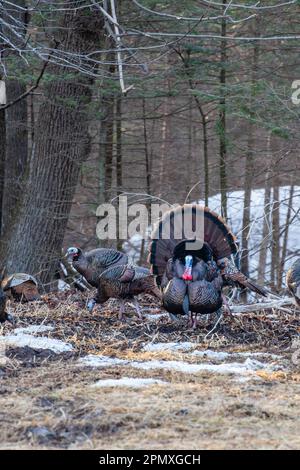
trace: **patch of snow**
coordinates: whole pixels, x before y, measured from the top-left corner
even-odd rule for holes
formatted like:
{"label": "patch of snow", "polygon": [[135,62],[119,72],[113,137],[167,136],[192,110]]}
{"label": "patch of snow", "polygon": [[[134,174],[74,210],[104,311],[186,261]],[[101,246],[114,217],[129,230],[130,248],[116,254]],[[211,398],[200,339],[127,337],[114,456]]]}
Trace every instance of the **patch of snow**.
{"label": "patch of snow", "polygon": [[202,357],[208,359],[212,360],[216,360],[223,361],[223,360],[228,358],[236,354],[232,353],[219,351],[215,351],[207,349],[208,350],[197,350],[192,352],[191,355],[192,356]]}
{"label": "patch of snow", "polygon": [[172,370],[188,374],[204,372],[209,372],[223,374],[232,374],[245,375],[252,374],[258,370],[272,371],[278,368],[276,366],[258,361],[250,358],[247,358],[244,362],[240,363],[235,362],[231,363],[213,364],[206,363],[198,364],[192,364],[182,361],[165,361],[161,360],[145,361],[132,361],[102,356],[89,355],[79,360],[80,365],[92,367],[112,367],[116,365],[124,365],[143,370],[159,369]]}
{"label": "patch of snow", "polygon": [[195,348],[197,344],[190,342],[172,342],[166,343],[160,342],[162,343],[150,343],[144,346],[143,350],[148,352],[165,351],[165,350],[172,351],[190,351],[190,350]]}
{"label": "patch of snow", "polygon": [[209,372],[223,374],[229,374],[248,375],[262,369],[271,371],[275,368],[268,364],[263,363],[259,361],[248,358],[244,363],[233,363],[211,364],[206,363],[198,364],[192,364],[181,361],[160,361],[158,360],[142,362],[134,362],[129,365],[132,367],[145,370],[154,369],[161,369],[172,370],[185,373],[192,373]]}
{"label": "patch of snow", "polygon": [[79,364],[82,365],[90,367],[109,367],[122,364],[127,364],[129,361],[121,359],[106,356],[94,355],[90,354],[79,359]]}
{"label": "patch of snow", "polygon": [[[192,351],[190,355],[193,356],[202,357],[207,359],[212,360],[222,361],[231,357],[269,357],[273,359],[280,359],[280,356],[273,354],[262,352],[228,352],[216,351],[208,349],[206,350],[198,350]],[[161,342],[159,343],[152,343],[146,344],[143,348],[143,350],[148,352],[169,351],[179,351],[188,352],[194,349],[197,345],[196,343],[188,342],[173,342],[165,343]]]}
{"label": "patch of snow", "polygon": [[236,353],[233,353],[239,356],[250,357],[264,357],[262,356],[268,357],[275,360],[277,359],[281,359],[281,357],[282,356],[269,353],[263,352],[240,352]]}
{"label": "patch of snow", "polygon": [[36,337],[20,332],[17,334],[2,336],[0,338],[0,345],[8,346],[25,347],[27,346],[33,349],[48,349],[56,353],[69,352],[73,350],[73,346],[60,340],[41,336]]}
{"label": "patch of snow", "polygon": [[53,331],[54,329],[54,327],[49,325],[45,325],[41,324],[42,325],[32,325],[28,327],[22,328],[17,328],[13,330],[13,333],[18,335],[19,334],[24,334],[22,333],[29,334],[40,333],[48,331]]}
{"label": "patch of snow", "polygon": [[269,357],[273,359],[279,359],[282,357],[281,356],[273,354],[262,352],[225,352],[209,350],[204,350],[202,351],[198,350],[192,352],[191,355],[192,356],[202,357],[213,360],[217,360],[222,361],[231,357]]}
{"label": "patch of snow", "polygon": [[124,377],[120,379],[105,379],[97,381],[96,383],[91,386],[96,388],[103,387],[123,387],[138,388],[142,388],[155,384],[167,384],[167,382],[158,379],[148,378],[134,378]]}
{"label": "patch of snow", "polygon": [[145,318],[149,321],[155,322],[160,320],[162,318],[169,318],[169,315],[166,313],[162,313],[158,314],[144,314]]}
{"label": "patch of snow", "polygon": [[61,279],[59,279],[58,282],[58,287],[57,285],[58,291],[63,291],[61,292],[68,290],[72,289],[71,288],[70,285]]}

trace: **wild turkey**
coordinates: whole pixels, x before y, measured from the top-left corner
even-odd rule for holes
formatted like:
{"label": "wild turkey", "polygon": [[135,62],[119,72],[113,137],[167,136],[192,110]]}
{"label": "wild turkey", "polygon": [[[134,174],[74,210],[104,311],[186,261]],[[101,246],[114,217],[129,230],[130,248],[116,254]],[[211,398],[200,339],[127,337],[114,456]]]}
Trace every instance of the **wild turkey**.
{"label": "wild turkey", "polygon": [[99,275],[108,268],[118,265],[124,265],[128,263],[128,258],[126,254],[116,250],[108,248],[102,248],[94,249],[84,254],[80,248],[74,247],[67,248],[66,256],[69,262],[72,262],[73,266],[93,287],[97,287]]}
{"label": "wild turkey", "polygon": [[6,311],[6,304],[7,298],[3,290],[2,285],[2,280],[4,276],[4,269],[3,271],[0,275],[0,323],[7,321],[14,323],[14,319],[12,315],[8,314]]}
{"label": "wild turkey", "polygon": [[[197,314],[204,314],[216,312],[224,305],[228,309],[228,305],[225,297],[222,293],[222,286],[227,285],[236,285],[240,287],[246,287],[261,295],[266,296],[268,292],[248,279],[236,266],[232,258],[237,252],[236,239],[221,217],[207,208],[196,205],[187,204],[166,212],[153,232],[148,261],[151,265],[151,270],[162,290],[163,306],[172,314],[187,314],[191,311],[193,326],[197,324]],[[188,225],[191,235],[187,237],[188,228],[184,225]]]}
{"label": "wild turkey", "polygon": [[295,300],[296,305],[300,306],[300,259],[297,259],[292,265],[287,272],[286,277],[286,282],[288,289],[293,296]]}
{"label": "wild turkey", "polygon": [[88,310],[92,311],[96,303],[103,303],[110,298],[117,298],[122,300],[119,314],[119,318],[121,321],[124,317],[125,301],[133,298],[138,318],[142,319],[140,308],[136,299],[135,296],[142,293],[147,293],[152,295],[161,299],[161,294],[155,283],[155,280],[149,269],[137,266],[127,265],[117,265],[108,269],[101,274],[98,279],[98,289],[97,296],[88,302]]}
{"label": "wild turkey", "polygon": [[24,273],[14,273],[14,274],[4,278],[2,282],[2,286],[7,296],[19,301],[25,302],[38,300],[40,299],[40,295],[38,291],[38,283],[36,279],[32,276],[28,274]]}

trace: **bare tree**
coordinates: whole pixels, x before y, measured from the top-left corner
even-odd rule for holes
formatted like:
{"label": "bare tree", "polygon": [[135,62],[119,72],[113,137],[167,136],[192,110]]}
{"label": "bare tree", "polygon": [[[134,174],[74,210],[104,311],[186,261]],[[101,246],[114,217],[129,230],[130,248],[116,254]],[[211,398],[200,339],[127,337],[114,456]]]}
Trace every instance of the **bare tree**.
{"label": "bare tree", "polygon": [[[91,100],[91,78],[81,75],[75,70],[66,77],[66,68],[53,65],[52,80],[45,87],[45,100],[40,109],[36,131],[36,141],[19,219],[6,251],[6,261],[8,270],[13,271],[17,269],[37,274],[42,282],[49,282],[56,268],[74,192],[82,162],[87,158],[89,147],[87,108]],[[64,13],[58,34],[60,44],[59,51],[77,54],[85,54],[94,50],[95,44],[99,44],[103,35],[103,18],[94,11],[75,8]],[[82,2],[72,2],[74,8]]]}

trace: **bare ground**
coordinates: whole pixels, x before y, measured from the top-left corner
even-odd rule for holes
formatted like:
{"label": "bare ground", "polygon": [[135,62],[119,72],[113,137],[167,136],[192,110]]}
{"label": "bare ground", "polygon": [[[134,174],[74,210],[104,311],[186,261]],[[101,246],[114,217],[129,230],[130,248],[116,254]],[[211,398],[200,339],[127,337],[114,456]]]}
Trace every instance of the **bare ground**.
{"label": "bare ground", "polygon": [[[212,327],[214,319],[203,319],[198,330],[192,331],[183,323],[171,323],[166,317],[154,322],[147,320],[140,324],[132,315],[132,308],[128,306],[129,322],[124,324],[117,320],[117,303],[111,302],[96,308],[92,316],[86,312],[84,295],[76,293],[63,293],[45,296],[42,303],[24,305],[12,304],[11,310],[18,319],[18,327],[40,324],[52,325],[54,330],[41,335],[62,340],[73,345],[73,351],[55,355],[51,350],[34,350],[28,347],[9,347],[6,351],[6,359],[0,366],[0,396],[1,448],[44,449],[109,449],[300,449],[300,364],[291,362],[292,342],[300,334],[300,316],[298,311],[291,315],[276,311],[272,315],[261,312],[223,319],[217,332],[205,340],[205,336]],[[193,341],[199,350],[208,349],[231,352],[248,351],[271,353],[281,356],[280,361],[267,359],[279,367],[270,372],[259,370],[245,380],[237,375],[206,372],[194,374],[161,369],[141,370],[123,364],[102,368],[81,367],[78,360],[88,354],[103,355],[137,361],[158,359],[163,360],[180,360],[197,364],[204,360],[178,351],[145,352],[141,349],[147,342]],[[122,387],[94,388],[92,384],[101,379],[122,377],[157,378],[169,383],[137,389]],[[140,301],[145,311],[159,312],[159,307],[145,295]],[[14,327],[5,324],[0,330],[0,334],[9,334]]]}

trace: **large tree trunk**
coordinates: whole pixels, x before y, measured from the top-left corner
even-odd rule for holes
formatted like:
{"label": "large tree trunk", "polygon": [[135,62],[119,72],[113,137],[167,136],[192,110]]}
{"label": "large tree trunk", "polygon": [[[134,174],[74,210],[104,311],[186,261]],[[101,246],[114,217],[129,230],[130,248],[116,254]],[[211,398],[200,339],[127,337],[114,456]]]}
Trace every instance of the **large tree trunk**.
{"label": "large tree trunk", "polygon": [[[28,150],[27,115],[27,100],[24,99],[7,109],[6,146],[5,170],[4,185],[2,221],[3,236],[7,238],[14,220],[17,216],[19,206],[21,202],[24,189],[24,181],[26,173]],[[13,100],[22,94],[26,91],[26,87],[17,80],[7,80],[7,95],[8,101]]]}
{"label": "large tree trunk", "polygon": [[[30,167],[27,185],[19,218],[14,231],[8,251],[7,266],[9,271],[25,271],[37,275],[44,284],[50,281],[57,266],[57,262],[60,255],[64,234],[81,165],[89,154],[89,144],[87,107],[91,100],[91,89],[92,79],[73,70],[71,78],[65,74],[70,71],[58,66],[52,66],[52,81],[45,88],[45,101],[40,109],[36,127],[35,146]],[[69,52],[84,54],[94,50],[102,35],[103,28],[102,19],[96,10],[92,12],[88,9],[69,10],[64,14],[60,30],[60,48]],[[74,8],[77,2],[70,2]]]}
{"label": "large tree trunk", "polygon": [[[7,109],[6,114],[6,151],[4,177],[3,199],[2,204],[2,238],[3,244],[8,237],[14,220],[17,216],[24,188],[24,181],[26,170],[28,152],[27,111],[27,99],[25,98]],[[8,63],[8,76],[14,77],[6,79],[7,102],[12,102],[21,95],[26,92],[26,85],[16,78],[24,66],[23,59],[18,59],[17,71],[15,61]],[[20,38],[11,37],[13,42],[24,48],[24,43],[23,38],[25,37],[28,19],[26,10],[16,8],[13,12],[8,12],[14,17],[8,16],[5,20],[12,25],[21,23],[24,27],[23,31],[19,29]],[[24,0],[15,0],[15,4],[23,8],[27,5]],[[6,32],[8,38],[12,36],[11,31]]]}
{"label": "large tree trunk", "polygon": [[[4,110],[0,110],[0,234],[1,236],[2,226],[2,214],[4,186],[4,175],[5,163],[6,141],[6,131],[5,112]],[[1,270],[1,265],[0,268]]]}

